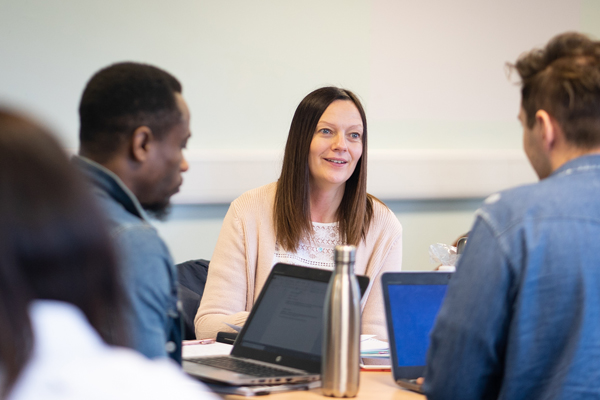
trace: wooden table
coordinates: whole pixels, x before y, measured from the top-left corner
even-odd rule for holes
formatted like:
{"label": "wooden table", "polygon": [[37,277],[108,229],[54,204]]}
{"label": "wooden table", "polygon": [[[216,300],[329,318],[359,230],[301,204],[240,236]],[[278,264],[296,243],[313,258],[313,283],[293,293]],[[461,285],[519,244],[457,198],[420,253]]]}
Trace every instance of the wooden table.
{"label": "wooden table", "polygon": [[[389,400],[393,399],[398,400],[425,400],[425,396],[412,392],[404,390],[395,384],[390,372],[365,371],[361,371],[359,392],[355,399],[360,400]],[[266,400],[294,400],[315,399],[324,400],[333,398],[323,396],[320,388],[307,391],[295,391],[273,394],[263,397]],[[234,395],[226,395],[222,397],[229,400],[240,399],[249,399],[245,397]]]}

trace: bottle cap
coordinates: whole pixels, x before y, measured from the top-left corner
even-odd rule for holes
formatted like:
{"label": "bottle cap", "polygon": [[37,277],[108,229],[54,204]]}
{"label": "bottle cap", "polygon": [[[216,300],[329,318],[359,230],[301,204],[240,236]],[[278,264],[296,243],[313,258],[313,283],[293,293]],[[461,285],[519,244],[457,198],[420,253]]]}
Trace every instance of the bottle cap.
{"label": "bottle cap", "polygon": [[349,245],[340,245],[335,247],[335,251],[334,262],[350,263],[355,261],[355,254],[356,250],[355,246]]}

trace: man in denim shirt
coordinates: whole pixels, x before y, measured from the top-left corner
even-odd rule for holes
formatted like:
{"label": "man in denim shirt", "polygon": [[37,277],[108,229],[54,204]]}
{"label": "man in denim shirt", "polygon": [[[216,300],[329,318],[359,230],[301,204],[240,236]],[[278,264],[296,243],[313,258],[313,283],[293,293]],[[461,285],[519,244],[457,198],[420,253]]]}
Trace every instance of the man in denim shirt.
{"label": "man in denim shirt", "polygon": [[149,224],[144,210],[160,218],[166,214],[171,196],[177,192],[182,182],[181,174],[189,168],[182,152],[190,136],[189,111],[181,93],[181,85],[173,76],[153,66],[134,63],[118,63],[101,70],[92,77],[84,90],[80,104],[80,151],[74,162],[91,182],[94,194],[107,216],[115,244],[120,253],[125,288],[131,304],[129,316],[132,346],[149,358],[169,356],[177,361],[181,360],[181,325],[177,302],[177,274],[168,249],[154,228]]}
{"label": "man in denim shirt", "polygon": [[523,126],[525,151],[540,179],[539,183],[506,191],[490,196],[479,210],[467,245],[458,265],[432,333],[423,388],[429,399],[569,399],[600,398],[600,43],[578,34],[570,33],[556,36],[545,48],[522,55],[513,67],[521,75],[522,101],[519,118]]}

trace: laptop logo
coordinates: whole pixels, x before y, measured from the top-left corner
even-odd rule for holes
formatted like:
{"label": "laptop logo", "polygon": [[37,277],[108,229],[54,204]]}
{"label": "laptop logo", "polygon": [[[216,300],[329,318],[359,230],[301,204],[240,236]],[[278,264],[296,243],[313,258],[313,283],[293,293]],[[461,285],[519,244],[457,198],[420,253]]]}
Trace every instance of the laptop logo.
{"label": "laptop logo", "polygon": [[275,360],[276,362],[280,362],[282,358],[281,356],[277,356]]}

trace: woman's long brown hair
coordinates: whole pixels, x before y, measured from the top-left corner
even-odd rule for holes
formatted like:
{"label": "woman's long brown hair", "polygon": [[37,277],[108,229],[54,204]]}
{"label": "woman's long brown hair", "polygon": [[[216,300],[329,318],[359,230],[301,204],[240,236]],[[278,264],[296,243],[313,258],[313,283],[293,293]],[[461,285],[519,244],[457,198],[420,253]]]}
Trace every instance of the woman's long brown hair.
{"label": "woman's long brown hair", "polygon": [[292,120],[285,150],[282,170],[277,186],[273,215],[277,242],[288,251],[295,251],[302,237],[312,235],[312,226],[310,208],[310,190],[309,183],[310,175],[308,161],[311,142],[319,120],[329,105],[337,100],[350,101],[357,107],[363,123],[362,154],[353,173],[346,183],[343,197],[337,212],[337,216],[341,238],[344,243],[356,245],[365,237],[373,215],[373,197],[366,193],[367,177],[367,123],[364,110],[358,98],[351,91],[335,87],[323,87],[312,92],[303,99],[297,108]]}

